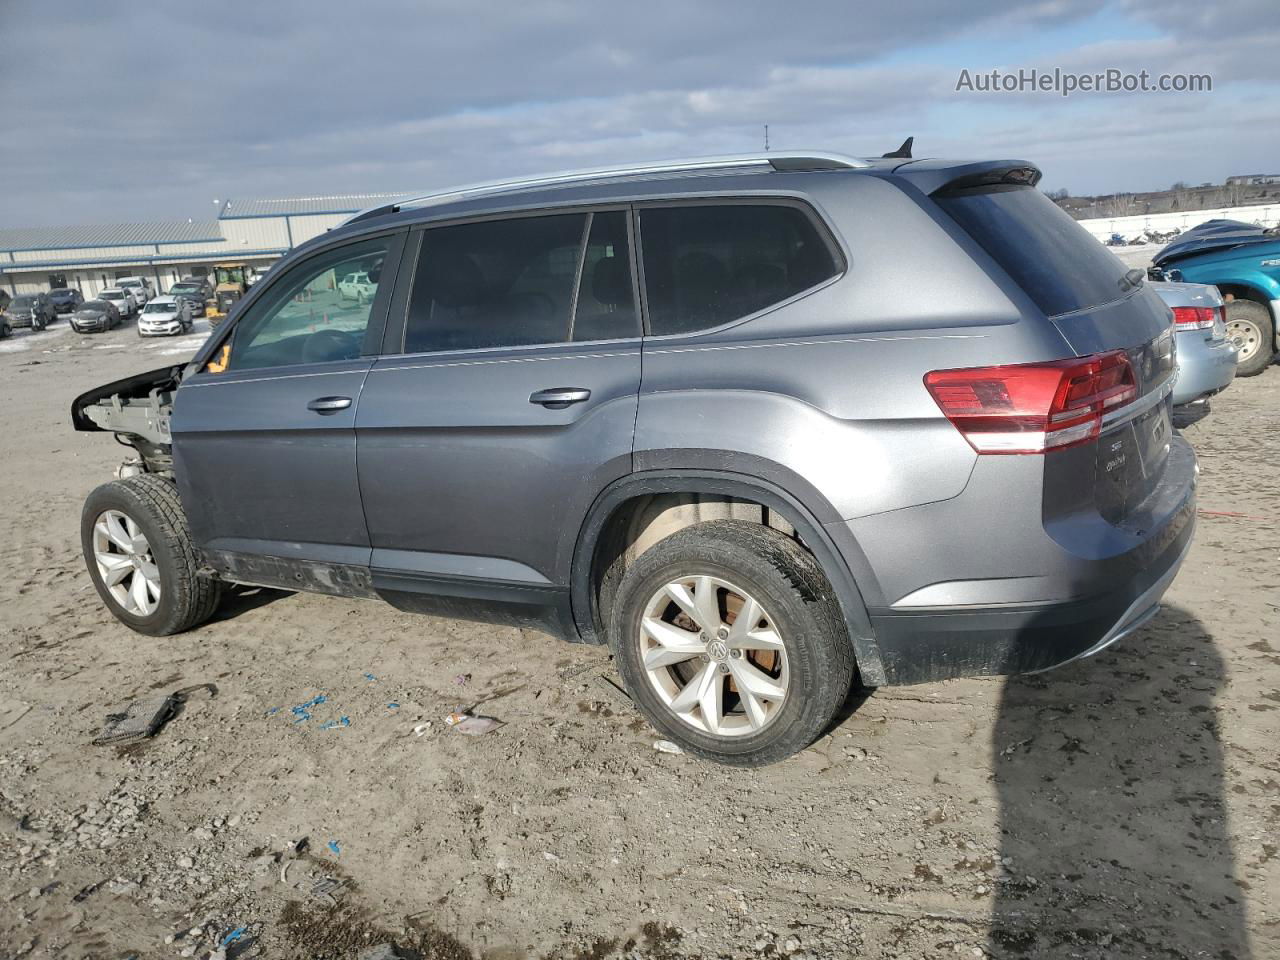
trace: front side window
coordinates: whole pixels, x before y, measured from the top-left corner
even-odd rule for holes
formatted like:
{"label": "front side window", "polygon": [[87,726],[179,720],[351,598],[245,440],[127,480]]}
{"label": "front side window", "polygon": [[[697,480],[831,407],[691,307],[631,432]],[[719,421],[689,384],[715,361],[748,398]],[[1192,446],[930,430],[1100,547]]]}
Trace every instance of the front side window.
{"label": "front side window", "polygon": [[[219,368],[238,370],[354,359],[360,357],[373,305],[392,239],[379,238],[319,253],[287,270],[239,320],[228,352],[219,358]],[[343,295],[338,280],[356,273],[365,275],[364,295],[354,299]]]}
{"label": "front side window", "polygon": [[757,312],[796,295],[836,275],[841,267],[812,220],[799,207],[783,204],[754,204],[745,202],[647,208],[640,213],[641,244],[651,333],[657,335],[688,333],[721,325]]}

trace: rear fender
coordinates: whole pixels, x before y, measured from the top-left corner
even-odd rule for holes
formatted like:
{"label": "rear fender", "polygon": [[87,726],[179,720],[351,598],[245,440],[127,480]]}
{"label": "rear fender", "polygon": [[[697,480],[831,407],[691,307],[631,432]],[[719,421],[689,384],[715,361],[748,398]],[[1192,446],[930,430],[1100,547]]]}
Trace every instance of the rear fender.
{"label": "rear fender", "polygon": [[885,672],[864,599],[851,567],[867,566],[853,542],[837,544],[819,516],[835,516],[830,505],[823,503],[812,510],[784,489],[759,476],[702,468],[688,469],[653,469],[623,477],[606,488],[592,505],[578,533],[573,554],[571,577],[571,604],[577,632],[585,642],[604,642],[598,634],[591,577],[596,547],[610,518],[623,503],[636,497],[667,493],[711,494],[758,502],[787,520],[818,561],[835,592],[853,647],[862,682],[869,687],[885,683]]}

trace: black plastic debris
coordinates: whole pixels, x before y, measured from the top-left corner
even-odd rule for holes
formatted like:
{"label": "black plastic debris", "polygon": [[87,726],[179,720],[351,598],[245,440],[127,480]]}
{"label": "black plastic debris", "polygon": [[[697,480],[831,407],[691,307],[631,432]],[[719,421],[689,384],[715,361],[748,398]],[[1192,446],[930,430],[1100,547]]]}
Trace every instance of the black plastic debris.
{"label": "black plastic debris", "polygon": [[100,732],[93,742],[97,745],[115,745],[129,743],[151,737],[176,713],[180,701],[173,695],[161,694],[134,701],[126,706],[122,711],[108,714]]}
{"label": "black plastic debris", "polygon": [[171,694],[158,694],[133,701],[118,712],[108,714],[99,735],[92,742],[97,745],[118,745],[130,743],[151,737],[181,711],[190,693],[200,690],[207,690],[211,699],[217,695],[216,685],[206,683],[183,688]]}

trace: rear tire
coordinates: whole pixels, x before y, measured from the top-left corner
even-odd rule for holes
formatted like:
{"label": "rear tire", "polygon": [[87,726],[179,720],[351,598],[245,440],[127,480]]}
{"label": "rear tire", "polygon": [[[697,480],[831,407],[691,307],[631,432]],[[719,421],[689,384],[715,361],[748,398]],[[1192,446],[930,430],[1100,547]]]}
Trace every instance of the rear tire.
{"label": "rear tire", "polygon": [[[100,597],[114,616],[135,631],[149,636],[166,636],[186,631],[210,619],[218,604],[222,587],[218,581],[196,575],[199,564],[175,484],[150,473],[102,484],[89,495],[82,512],[81,531],[82,548],[90,575]],[[137,587],[136,578],[151,573],[158,579],[158,596],[144,592],[148,586]],[[135,554],[140,560],[112,586],[104,579],[115,570],[129,567]],[[128,546],[121,546],[108,532],[123,533]],[[137,531],[137,536],[130,537],[130,529]]]}
{"label": "rear tire", "polygon": [[1266,306],[1250,300],[1236,299],[1226,303],[1226,321],[1228,336],[1242,343],[1236,372],[1237,376],[1246,377],[1258,375],[1272,363],[1274,352],[1274,327],[1271,315]]}
{"label": "rear tire", "polygon": [[[769,528],[741,521],[722,520],[697,524],[674,533],[642,554],[619,583],[612,610],[610,636],[619,671],[636,704],[659,732],[692,754],[729,765],[752,767],[778,762],[810,745],[827,728],[848,695],[855,672],[853,652],[835,595],[815,559],[794,541]],[[752,623],[733,626],[753,602]],[[702,612],[696,621],[687,611],[691,606]],[[712,597],[704,608],[698,597]]]}

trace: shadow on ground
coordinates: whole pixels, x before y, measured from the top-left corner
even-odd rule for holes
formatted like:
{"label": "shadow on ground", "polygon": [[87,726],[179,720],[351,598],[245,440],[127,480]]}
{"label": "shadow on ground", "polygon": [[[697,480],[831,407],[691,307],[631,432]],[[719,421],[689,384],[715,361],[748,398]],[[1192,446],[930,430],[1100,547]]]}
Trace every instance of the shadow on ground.
{"label": "shadow on ground", "polygon": [[220,603],[210,622],[218,622],[230,620],[263,606],[294,595],[292,591],[272,588],[240,585],[231,585],[224,589]]}
{"label": "shadow on ground", "polygon": [[1001,814],[1001,852],[1013,880],[1000,886],[992,917],[991,952],[996,956],[1057,957],[1250,958],[1241,880],[1237,880],[1224,800],[1224,759],[1214,702],[1224,683],[1224,665],[1213,638],[1196,618],[1179,608],[1166,608],[1146,628],[1092,659],[1047,674],[1011,678],[1005,687],[994,734],[995,776]]}

